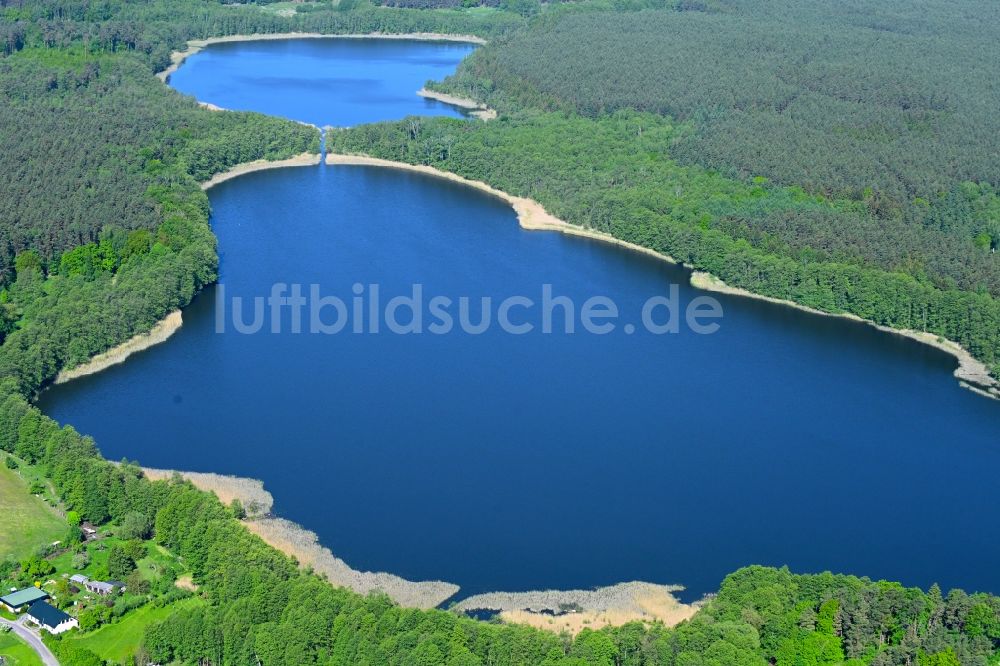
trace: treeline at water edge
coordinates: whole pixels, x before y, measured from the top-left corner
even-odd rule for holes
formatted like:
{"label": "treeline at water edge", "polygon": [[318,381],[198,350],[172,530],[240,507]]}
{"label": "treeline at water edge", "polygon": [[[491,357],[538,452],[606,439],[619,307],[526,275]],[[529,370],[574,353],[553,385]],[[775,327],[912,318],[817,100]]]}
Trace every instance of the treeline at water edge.
{"label": "treeline at water edge", "polygon": [[[137,663],[233,664],[302,666],[306,664],[451,665],[634,666],[660,664],[675,666],[737,666],[851,664],[945,666],[994,663],[1000,654],[1000,598],[991,595],[918,589],[839,574],[795,575],[784,569],[749,567],[731,574],[694,618],[673,628],[637,623],[597,631],[585,629],[573,638],[522,626],[486,623],[441,610],[403,609],[378,593],[366,597],[335,588],[261,541],[240,525],[241,507],[222,505],[216,497],[180,479],[150,482],[133,463],[113,464],[102,458],[92,440],[54,422],[25,401],[10,379],[0,385],[0,449],[5,457],[42,470],[66,508],[93,526],[110,525],[130,539],[116,556],[127,571],[129,552],[143,551],[148,540],[176,554],[192,573],[196,592],[160,584],[130,602],[132,606],[169,603],[196,594],[206,603],[179,606],[167,619],[146,627]],[[103,663],[102,659],[76,642],[74,633],[46,639],[65,666]],[[0,564],[0,578],[27,582],[38,559]],[[92,631],[115,615],[88,616],[87,628]]]}
{"label": "treeline at water edge", "polygon": [[0,293],[0,375],[16,377],[25,394],[31,394],[59,372],[150,328],[171,310],[187,304],[202,286],[216,280],[216,241],[208,225],[209,202],[197,183],[242,162],[278,158],[320,149],[317,129],[254,113],[213,113],[165,88],[140,61],[115,55],[89,55],[76,50],[30,48],[0,61],[0,123],[6,132],[0,162],[7,177],[0,182],[0,269],[5,287]]}
{"label": "treeline at water edge", "polygon": [[[327,135],[331,150],[367,153],[381,158],[433,166],[484,182],[504,191],[537,200],[558,217],[658,251],[759,294],[786,299],[830,313],[849,312],[887,326],[928,331],[957,341],[996,371],[1000,362],[1000,302],[986,292],[936,286],[928,277],[881,269],[875,261],[858,257],[838,220],[853,220],[877,233],[879,221],[862,210],[863,205],[846,199],[832,200],[792,187],[731,179],[700,167],[682,165],[670,158],[670,147],[686,129],[659,115],[622,111],[595,119],[555,112],[519,112],[488,123],[471,123],[446,119],[416,118],[343,130]],[[827,249],[817,249],[805,240],[828,238]],[[882,235],[892,234],[893,225],[887,223]],[[902,234],[908,233],[901,223],[895,228]],[[805,227],[804,240],[794,232]]]}
{"label": "treeline at water edge", "polygon": [[[0,167],[0,334],[0,448],[5,464],[38,470],[66,509],[98,527],[143,525],[114,556],[123,570],[143,545],[155,544],[182,559],[192,572],[191,590],[161,585],[133,597],[143,604],[169,604],[187,596],[201,600],[144,629],[139,663],[284,664],[600,664],[741,665],[852,664],[942,666],[1000,663],[1000,599],[992,595],[918,590],[862,578],[751,567],[730,575],[695,618],[674,628],[636,624],[563,636],[524,627],[478,622],[443,610],[419,611],[334,588],[249,533],[239,522],[240,511],[180,480],[150,482],[136,465],[106,462],[93,441],[45,416],[27,401],[60,371],[147,329],[216,278],[218,259],[201,182],[242,162],[319,151],[319,131],[288,121],[247,113],[212,113],[164,86],[153,77],[189,39],[245,33],[449,32],[484,36],[493,40],[445,87],[488,102],[502,111],[491,123],[413,119],[334,134],[333,147],[445,168],[539,200],[559,216],[671,254],[743,287],[831,311],[849,311],[888,325],[926,329],[959,341],[996,369],[1000,356],[997,267],[996,132],[982,131],[970,145],[967,128],[993,129],[997,120],[978,113],[996,91],[973,80],[996,71],[993,6],[964,0],[961,13],[934,1],[916,10],[896,1],[851,16],[812,1],[782,19],[757,1],[682,0],[659,6],[626,0],[558,6],[503,2],[501,9],[399,9],[352,2],[304,3],[290,13],[259,5],[227,6],[213,0],[4,1],[0,3]],[[770,19],[816,37],[797,69],[762,68],[758,85],[724,75],[719,42],[739,45],[737,25]],[[582,39],[600,56],[613,47],[642,64],[631,42],[656,55],[656,67],[690,66],[656,82],[618,68],[619,55],[594,61],[571,46]],[[925,79],[924,54],[941,55],[939,43],[953,44],[968,72]],[[104,660],[69,637],[48,639],[64,664],[101,664]],[[44,566],[39,556],[0,565],[0,579],[28,585]],[[705,58],[679,60],[644,25],[674,39],[697,41]],[[120,607],[88,618],[83,634],[138,609]],[[852,76],[863,83],[861,100],[841,100]],[[881,57],[834,60],[862,44]],[[831,31],[850,35],[849,49],[823,38]],[[551,40],[573,58],[544,52]],[[987,37],[976,64],[965,56]],[[577,85],[565,90],[543,68]],[[696,96],[708,79],[720,89]],[[687,81],[685,97],[670,81]],[[758,58],[741,46],[734,55]]]}
{"label": "treeline at water edge", "polygon": [[207,225],[208,201],[196,184],[237,164],[260,159],[279,159],[319,149],[319,131],[290,121],[251,113],[213,113],[162,85],[152,75],[170,65],[170,52],[184,49],[188,39],[235,34],[299,32],[349,33],[446,31],[461,34],[497,35],[524,23],[520,15],[500,10],[484,15],[361,6],[305,5],[289,16],[255,5],[240,9],[210,0],[87,3],[74,0],[50,0],[43,2],[4,2],[0,8],[0,113],[4,150],[0,152],[0,221],[0,376],[15,376],[26,395],[35,392],[60,371],[147,330],[170,311],[184,305],[216,275],[215,239]]}
{"label": "treeline at water edge", "polygon": [[[489,129],[427,122],[418,137],[401,131],[392,137],[410,141],[408,149],[372,145],[372,150],[456,169],[501,188],[524,175],[517,192],[564,212],[568,221],[654,242],[654,247],[692,262],[741,287],[831,311],[848,311],[891,326],[928,330],[960,341],[995,369],[999,357],[996,299],[1000,294],[1000,234],[998,93],[982,76],[1000,70],[995,44],[1000,20],[995,3],[970,0],[957,12],[953,3],[932,2],[917,8],[900,1],[860,7],[816,2],[774,3],[722,1],[678,3],[673,10],[648,10],[649,3],[594,4],[552,8],[528,27],[476,51],[437,89],[471,97],[501,111],[509,120]],[[588,186],[561,193],[548,182],[570,172]],[[491,159],[469,158],[473,133],[482,135]],[[621,122],[634,124],[630,153],[612,144],[622,141]],[[537,142],[550,131],[545,158]],[[656,126],[659,141],[639,134]],[[364,150],[364,140],[346,139],[355,150]],[[738,206],[732,202],[732,188],[744,193]],[[534,172],[517,175],[512,162]],[[560,111],[558,121],[537,111]],[[575,116],[590,120],[568,127]],[[653,222],[664,230],[649,234]]]}
{"label": "treeline at water edge", "polygon": [[[977,73],[996,65],[989,43],[993,5],[971,0],[962,16],[935,2],[919,14],[902,4],[882,5],[867,18],[812,2],[778,14],[753,2],[673,3],[667,9],[636,11],[631,4],[551,6],[529,25],[512,11],[418,10],[305,4],[289,15],[258,6],[235,8],[208,1],[86,4],[59,0],[41,3],[7,3],[0,26],[3,127],[9,128],[0,162],[7,176],[0,185],[0,284],[0,336],[25,328],[57,301],[64,314],[47,314],[46,331],[18,335],[0,357],[0,370],[22,376],[29,391],[59,371],[140,332],[213,277],[212,261],[201,259],[155,287],[156,298],[113,296],[115,307],[73,307],[85,291],[105,293],[111,274],[158,244],[137,231],[170,233],[181,216],[203,217],[208,204],[192,185],[241,161],[285,157],[313,148],[314,132],[292,123],[253,114],[210,114],[151,80],[186,39],[238,33],[447,31],[487,36],[494,41],[474,54],[442,88],[474,97],[506,112],[506,120],[484,127],[429,120],[406,132],[377,131],[370,145],[359,135],[338,140],[355,150],[450,168],[540,201],[568,221],[601,229],[683,259],[737,286],[833,312],[850,312],[889,326],[925,330],[957,341],[995,370],[1000,356],[997,170],[994,142],[1000,132],[972,131],[996,123],[994,90],[975,84]],[[37,302],[27,286],[36,276],[78,276],[77,295]],[[771,19],[790,29],[779,44],[766,34]],[[761,42],[778,50],[756,60],[751,47]],[[712,123],[722,122],[755,129],[740,133]],[[828,36],[816,49],[803,34]],[[18,254],[27,279],[16,287]],[[48,290],[66,290],[71,280],[61,279]],[[564,116],[540,115],[535,109],[558,109]],[[83,330],[69,345],[68,326]],[[201,247],[214,254],[206,233]],[[61,254],[85,246],[64,261]]]}
{"label": "treeline at water edge", "polygon": [[186,41],[220,36],[299,32],[333,34],[406,33],[443,33],[496,38],[524,24],[521,14],[509,11],[474,13],[383,7],[356,0],[298,3],[291,12],[269,11],[270,2],[250,3],[245,8],[215,0],[149,0],[138,3],[121,0],[108,0],[98,5],[81,0],[4,0],[0,30],[0,55],[9,55],[27,47],[65,48],[71,46],[83,46],[88,53],[110,52],[136,55],[157,72],[169,67],[171,52],[184,50]]}

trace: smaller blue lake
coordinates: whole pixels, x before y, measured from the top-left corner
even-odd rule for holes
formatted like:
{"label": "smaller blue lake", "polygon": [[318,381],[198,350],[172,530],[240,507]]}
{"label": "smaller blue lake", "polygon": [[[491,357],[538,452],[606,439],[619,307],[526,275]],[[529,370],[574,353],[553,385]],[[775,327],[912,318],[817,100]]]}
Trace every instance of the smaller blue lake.
{"label": "smaller blue lake", "polygon": [[462,117],[462,112],[455,107],[417,96],[416,92],[427,80],[440,80],[454,72],[459,62],[477,47],[471,44],[452,42],[422,42],[374,39],[319,38],[313,39],[249,41],[214,44],[187,60],[169,79],[170,85],[181,92],[226,109],[258,112],[295,119],[321,126],[328,125],[342,127],[383,120],[393,120],[409,115],[440,115]]}

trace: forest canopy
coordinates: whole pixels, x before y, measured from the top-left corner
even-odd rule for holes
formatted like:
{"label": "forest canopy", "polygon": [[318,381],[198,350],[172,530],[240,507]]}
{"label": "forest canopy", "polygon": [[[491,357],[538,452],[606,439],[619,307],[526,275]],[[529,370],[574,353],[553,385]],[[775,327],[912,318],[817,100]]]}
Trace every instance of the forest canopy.
{"label": "forest canopy", "polygon": [[[453,613],[399,608],[385,597],[336,589],[252,535],[218,499],[180,480],[150,482],[135,464],[104,461],[94,441],[48,418],[27,401],[58,372],[148,328],[216,278],[217,256],[202,181],[241,162],[318,151],[316,129],[258,114],[209,112],[152,77],[188,39],[252,32],[454,32],[492,39],[445,87],[487,101],[504,112],[494,123],[416,118],[337,132],[333,147],[445,168],[538,200],[566,219],[672,255],[747,288],[835,312],[853,312],[888,325],[929,330],[959,340],[981,359],[1000,365],[1000,285],[995,258],[998,184],[995,86],[980,85],[996,72],[996,8],[983,0],[952,3],[772,3],[761,0],[609,0],[543,7],[529,0],[501,2],[501,10],[409,9],[350,2],[301,4],[291,13],[271,11],[268,2],[231,7],[215,0],[0,0],[0,284],[0,448],[6,461],[40,469],[66,510],[98,526],[141,523],[143,537],[183,559],[203,601],[146,628],[141,663],[302,664],[793,666],[987,666],[1000,662],[1000,599],[992,595],[920,590],[857,577],[750,567],[732,573],[695,617],[675,628],[635,623],[565,637],[525,627],[479,622]],[[54,638],[62,664],[101,664],[101,657]],[[456,3],[399,0],[412,7],[452,7]]]}
{"label": "forest canopy", "polygon": [[168,66],[171,52],[194,38],[234,34],[286,32],[360,33],[379,32],[445,32],[499,35],[524,23],[519,15],[499,10],[476,16],[459,11],[383,8],[364,3],[353,9],[320,2],[307,11],[278,14],[261,5],[229,6],[215,0],[104,0],[0,0],[0,165],[0,289],[0,376],[12,376],[26,395],[33,394],[60,371],[148,329],[171,310],[186,305],[202,286],[214,281],[217,261],[214,237],[208,226],[209,202],[197,183],[240,163],[262,159],[278,159],[319,149],[319,129],[257,113],[212,113],[158,81],[152,74]]}
{"label": "forest canopy", "polygon": [[569,221],[632,239],[710,271],[733,285],[831,312],[849,312],[888,326],[928,331],[958,341],[997,372],[1000,347],[997,298],[1000,294],[1000,115],[1000,91],[987,83],[1000,68],[998,7],[983,0],[923,3],[827,3],[814,0],[786,3],[746,0],[593,2],[551,5],[524,28],[496,38],[463,61],[455,75],[431,87],[478,100],[502,112],[494,127],[466,127],[436,120],[415,124],[416,130],[358,128],[337,139],[346,149],[441,166],[539,200]]}
{"label": "forest canopy", "polygon": [[469,57],[456,78],[488,101],[505,109],[515,104],[570,110],[592,117],[622,109],[654,112],[692,123],[694,130],[677,141],[673,153],[682,159],[743,177],[763,176],[813,192],[861,198],[868,188],[904,203],[946,192],[962,181],[989,182],[996,188],[1000,164],[1000,90],[990,83],[1000,69],[1000,6],[988,0],[860,3],[832,3],[813,0],[779,3],[756,0],[717,0],[694,12],[697,2],[684,5],[685,11],[604,12],[590,11],[557,12]]}
{"label": "forest canopy", "polygon": [[737,180],[800,187],[811,194],[863,203],[864,210],[788,217],[770,212],[744,215],[734,222],[741,234],[782,236],[783,241],[834,256],[848,254],[871,265],[930,279],[939,287],[1000,294],[1000,198],[1000,89],[989,83],[1000,69],[1000,7],[985,0],[950,2],[827,3],[814,0],[780,3],[751,0],[718,0],[707,3],[681,3],[667,10],[605,11],[596,4],[550,11],[532,25],[473,53],[440,88],[474,97],[509,114],[527,108],[567,111],[598,120],[622,109],[656,113],[685,128],[671,139],[669,155],[679,163],[707,168]]}

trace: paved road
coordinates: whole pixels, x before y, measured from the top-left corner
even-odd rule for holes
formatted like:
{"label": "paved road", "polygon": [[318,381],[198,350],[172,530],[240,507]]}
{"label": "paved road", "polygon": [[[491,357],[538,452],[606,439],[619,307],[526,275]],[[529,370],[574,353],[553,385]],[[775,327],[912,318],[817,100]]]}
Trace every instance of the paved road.
{"label": "paved road", "polygon": [[41,640],[38,634],[22,624],[25,620],[24,615],[16,622],[0,618],[0,624],[12,627],[14,632],[34,649],[41,659],[45,666],[59,666],[59,662],[53,654]]}

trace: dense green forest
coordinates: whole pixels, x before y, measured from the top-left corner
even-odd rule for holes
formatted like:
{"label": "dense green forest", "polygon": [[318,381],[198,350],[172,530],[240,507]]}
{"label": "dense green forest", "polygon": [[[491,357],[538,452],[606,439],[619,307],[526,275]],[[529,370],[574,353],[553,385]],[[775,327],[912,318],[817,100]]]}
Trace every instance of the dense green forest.
{"label": "dense green forest", "polygon": [[850,214],[773,215],[748,213],[732,222],[751,233],[778,236],[797,247],[838,254],[847,253],[873,265],[930,279],[938,286],[1000,295],[1000,201],[997,191],[1000,168],[1000,129],[995,111],[1000,105],[1000,92],[987,82],[1000,67],[1000,55],[992,46],[1000,37],[997,3],[968,1],[957,12],[953,2],[842,4],[808,1],[788,3],[718,0],[698,10],[623,12],[591,11],[554,12],[531,26],[474,53],[441,88],[466,94],[507,112],[529,107],[572,112],[597,119],[624,108],[663,114],[686,127],[672,138],[669,155],[683,164],[699,165],[743,181],[762,178],[833,198],[847,198],[865,204]]}
{"label": "dense green forest", "polygon": [[213,0],[144,0],[136,3],[125,0],[0,0],[3,20],[0,24],[0,51],[9,54],[27,46],[62,48],[75,44],[85,44],[88,51],[126,53],[141,57],[155,72],[167,68],[171,51],[182,50],[187,40],[238,34],[313,32],[332,34],[439,32],[498,37],[524,24],[518,13],[501,11],[475,15],[457,11],[427,11],[373,6],[365,2],[315,3],[304,4],[291,15],[262,10],[256,3],[242,7]]}
{"label": "dense green forest", "polygon": [[276,159],[319,149],[319,131],[287,120],[249,113],[212,113],[166,87],[151,75],[169,64],[169,53],[192,38],[240,33],[308,31],[335,33],[438,31],[498,35],[524,22],[518,14],[497,11],[478,17],[455,11],[423,11],[362,6],[350,11],[322,4],[286,17],[256,7],[233,8],[214,1],[180,0],[141,2],[68,0],[2,1],[0,8],[0,138],[0,165],[6,177],[0,181],[0,360],[0,376],[15,376],[24,394],[30,395],[64,369],[150,328],[171,309],[187,304],[200,287],[216,278],[215,240],[207,225],[208,201],[196,184],[236,164],[257,159]]}
{"label": "dense green forest", "polygon": [[[466,666],[494,665],[601,666],[669,665],[674,666],[808,666],[835,665],[983,666],[1000,663],[1000,597],[954,590],[945,595],[936,586],[928,592],[851,576],[793,574],[787,571],[753,566],[731,574],[695,617],[673,629],[639,623],[564,636],[520,626],[480,622],[442,610],[425,611],[400,608],[381,595],[362,596],[330,586],[248,532],[217,498],[180,480],[150,482],[133,464],[114,465],[102,459],[92,440],[54,422],[27,403],[9,379],[0,386],[0,450],[43,469],[67,507],[94,524],[139,524],[153,528],[134,532],[182,557],[207,604],[188,606],[147,629],[139,663],[162,663],[300,666],[308,664]],[[70,640],[54,638],[49,642],[65,666],[101,664],[101,659]],[[11,562],[0,564],[0,578],[23,576],[18,567],[39,566],[36,558],[19,565]],[[153,590],[154,599],[176,599],[180,590]]]}
{"label": "dense green forest", "polygon": [[215,239],[208,226],[208,200],[196,182],[241,162],[318,150],[319,131],[292,122],[248,113],[213,113],[166,89],[141,62],[127,57],[85,53],[78,49],[53,50],[31,47],[0,61],[0,131],[5,148],[0,157],[6,178],[0,181],[0,267],[7,287],[0,293],[0,331],[6,338],[0,354],[0,375],[16,377],[25,394],[31,394],[59,371],[151,327],[170,310],[188,303],[202,286],[216,279]]}
{"label": "dense green forest", "polygon": [[904,2],[874,5],[718,0],[672,3],[665,9],[649,9],[650,3],[595,3],[553,6],[523,29],[498,38],[469,57],[452,77],[434,87],[476,99],[500,110],[502,119],[492,127],[473,127],[435,120],[351,130],[334,141],[341,149],[440,166],[538,200],[568,220],[653,247],[741,287],[832,312],[850,312],[889,326],[925,330],[957,340],[996,371],[1000,356],[997,298],[1000,294],[1000,148],[994,110],[1000,103],[988,73],[998,71],[996,4],[975,0],[959,3],[932,2],[918,8]]}
{"label": "dense green forest", "polygon": [[988,0],[860,3],[830,3],[813,0],[779,3],[756,0],[713,0],[700,10],[623,12],[589,11],[554,12],[530,27],[477,52],[464,63],[454,80],[498,108],[508,110],[525,106],[570,110],[592,117],[623,109],[649,111],[692,123],[693,131],[678,139],[673,152],[683,160],[742,176],[763,176],[810,191],[861,198],[868,188],[897,205],[944,192],[963,181],[993,181],[1000,170],[1000,125],[995,112],[1000,104],[1000,92],[989,82],[1000,66],[1000,54],[990,47],[1000,38],[1000,7]]}
{"label": "dense green forest", "polygon": [[[208,0],[0,0],[0,275],[0,449],[44,471],[66,508],[99,525],[144,519],[148,538],[184,559],[206,603],[185,608],[146,631],[140,663],[267,664],[484,664],[735,666],[850,664],[937,666],[1000,664],[1000,597],[925,591],[859,578],[752,567],[733,573],[694,618],[673,629],[637,624],[568,636],[468,619],[449,612],[402,609],[380,595],[365,597],[330,586],[242,528],[231,509],[181,480],[150,482],[135,465],[105,462],[93,441],[55,423],[26,401],[58,372],[143,330],[216,278],[217,258],[201,181],[240,162],[318,150],[317,130],[253,113],[209,113],[152,77],[187,39],[251,32],[453,32],[492,39],[447,86],[489,101],[504,113],[493,123],[421,118],[360,128],[331,136],[334,147],[439,166],[536,199],[565,219],[658,249],[748,288],[833,311],[850,311],[890,325],[928,329],[958,340],[996,367],[1000,359],[1000,315],[995,247],[998,215],[995,114],[985,114],[996,53],[987,48],[974,63],[968,53],[998,24],[989,5],[969,0],[949,15],[938,2],[919,13],[901,5],[852,5],[854,21],[818,2],[797,2],[795,16],[758,0],[654,3],[624,0],[546,7],[524,0],[499,3],[503,9],[468,12],[444,2],[387,3],[435,9],[406,9],[351,2],[303,4],[290,14]],[[100,664],[103,660],[68,640],[50,639],[63,664]],[[794,73],[764,66],[779,47],[813,58]],[[723,75],[735,58],[758,64],[750,75]],[[951,45],[959,52],[941,72],[925,72]],[[0,579],[28,575],[20,563],[4,562]],[[614,69],[623,56],[641,64],[628,70]],[[827,32],[843,32],[842,41],[825,42]],[[979,79],[982,97],[966,105]],[[847,89],[862,91],[858,99],[841,99]],[[783,27],[764,34],[769,19]]]}
{"label": "dense green forest", "polygon": [[[931,331],[957,341],[996,368],[1000,360],[1000,302],[984,293],[938,288],[931,281],[902,272],[886,272],[858,255],[862,250],[844,239],[837,221],[867,219],[860,203],[844,200],[832,201],[797,188],[736,181],[698,167],[683,167],[668,157],[674,137],[683,131],[661,116],[623,111],[597,120],[559,113],[520,113],[489,123],[472,123],[436,118],[416,118],[338,131],[327,138],[332,149],[439,167],[522,196],[534,198],[559,217],[659,251],[757,293],[788,299],[829,312],[850,312],[888,326]],[[828,249],[818,250],[790,232],[806,226],[805,236],[829,238]],[[881,230],[887,235],[894,231],[888,224]],[[778,228],[786,220],[792,230]]]}

